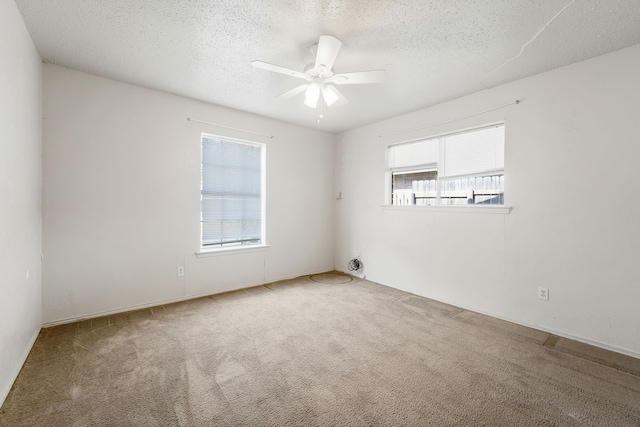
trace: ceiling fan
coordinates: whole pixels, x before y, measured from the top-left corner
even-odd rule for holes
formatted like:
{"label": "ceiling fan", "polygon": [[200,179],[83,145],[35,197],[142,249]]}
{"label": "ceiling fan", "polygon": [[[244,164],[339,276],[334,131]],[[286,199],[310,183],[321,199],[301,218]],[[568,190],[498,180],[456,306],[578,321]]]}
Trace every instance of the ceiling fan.
{"label": "ceiling fan", "polygon": [[305,96],[304,104],[311,108],[316,108],[321,96],[327,106],[347,104],[348,100],[334,85],[379,83],[384,81],[386,77],[386,71],[382,69],[338,74],[334,74],[333,65],[342,45],[341,41],[332,36],[321,35],[317,44],[312,45],[312,52],[316,47],[315,62],[308,65],[303,72],[297,71],[260,61],[255,61],[251,63],[254,67],[287,75],[308,81],[278,96],[281,100],[290,98],[304,92]]}

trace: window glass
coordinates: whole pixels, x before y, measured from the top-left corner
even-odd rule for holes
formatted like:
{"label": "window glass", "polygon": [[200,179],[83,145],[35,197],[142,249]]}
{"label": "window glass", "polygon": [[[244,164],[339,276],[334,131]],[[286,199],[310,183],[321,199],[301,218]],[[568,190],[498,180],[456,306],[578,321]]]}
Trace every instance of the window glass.
{"label": "window glass", "polygon": [[433,205],[436,197],[437,179],[437,170],[427,170],[423,171],[396,172],[392,174],[392,184],[394,200],[392,204],[397,205],[410,205],[414,204],[421,205]]}
{"label": "window glass", "polygon": [[391,205],[452,205],[485,204],[504,205],[504,154],[505,140],[504,123],[457,133],[444,135],[422,140],[390,146],[388,156],[388,168],[391,178]]}
{"label": "window glass", "polygon": [[263,207],[264,145],[240,141],[228,140],[203,134],[202,141],[201,211],[202,235],[202,247],[213,246],[255,244],[263,243],[264,218]]}

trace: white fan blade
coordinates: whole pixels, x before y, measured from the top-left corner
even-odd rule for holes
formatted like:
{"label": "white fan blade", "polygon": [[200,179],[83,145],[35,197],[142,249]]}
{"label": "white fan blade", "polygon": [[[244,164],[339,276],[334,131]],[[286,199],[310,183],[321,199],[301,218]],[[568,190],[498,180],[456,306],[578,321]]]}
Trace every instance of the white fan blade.
{"label": "white fan blade", "polygon": [[318,69],[323,66],[328,70],[332,69],[335,60],[341,47],[342,43],[341,41],[332,36],[322,35],[324,36],[320,36],[316,55],[315,68]]}
{"label": "white fan blade", "polygon": [[309,85],[307,84],[303,84],[292,89],[276,97],[276,98],[281,99],[288,99],[293,97],[305,91]]}
{"label": "white fan blade", "polygon": [[307,80],[310,78],[304,73],[282,67],[261,61],[254,61],[251,63],[254,67],[258,68],[283,74]]}
{"label": "white fan blade", "polygon": [[370,71],[366,71],[349,73],[337,74],[332,77],[329,81],[336,84],[359,84],[378,83],[383,82],[386,78],[386,70],[372,70]]}

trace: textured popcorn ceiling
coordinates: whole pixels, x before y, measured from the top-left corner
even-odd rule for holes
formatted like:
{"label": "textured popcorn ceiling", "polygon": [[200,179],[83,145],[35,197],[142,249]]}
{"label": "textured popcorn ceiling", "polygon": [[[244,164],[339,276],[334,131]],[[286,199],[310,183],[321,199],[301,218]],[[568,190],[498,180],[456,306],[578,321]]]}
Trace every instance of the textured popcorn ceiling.
{"label": "textured popcorn ceiling", "polygon": [[[139,85],[331,132],[338,132],[425,107],[514,80],[640,43],[640,0],[270,0],[260,1],[220,0],[15,0],[43,61]],[[389,78],[384,84],[339,86],[350,102],[344,106],[325,109],[323,119],[317,124],[317,112],[303,105],[303,94],[284,101],[274,97],[300,84],[303,80],[251,67],[251,60],[260,60],[301,71],[313,58],[309,48],[323,34],[336,36],[344,43],[334,66],[337,73],[386,68]]]}

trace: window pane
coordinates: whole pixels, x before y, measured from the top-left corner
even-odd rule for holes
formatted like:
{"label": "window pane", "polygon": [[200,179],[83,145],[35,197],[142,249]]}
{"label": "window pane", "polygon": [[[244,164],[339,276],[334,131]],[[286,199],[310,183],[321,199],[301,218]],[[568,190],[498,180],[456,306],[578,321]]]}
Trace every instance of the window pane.
{"label": "window pane", "polygon": [[424,205],[435,205],[437,181],[437,170],[431,170],[429,171],[405,172],[392,173],[392,204],[397,205],[407,205],[411,204]]}
{"label": "window pane", "polygon": [[406,144],[396,145],[389,147],[389,168],[393,169],[413,166],[433,164],[438,162],[438,139],[430,139]]}
{"label": "window pane", "polygon": [[391,173],[391,203],[395,205],[403,205],[407,204],[424,205],[504,204],[504,174],[505,128],[502,124],[437,137],[426,140],[390,146],[388,154],[388,169]]}
{"label": "window pane", "polygon": [[448,205],[483,204],[504,205],[504,174],[499,175],[472,177],[468,177],[453,179],[446,179],[442,181],[441,203]]}
{"label": "window pane", "polygon": [[202,240],[203,245],[219,244],[260,243],[262,239],[262,146],[224,140],[203,136],[202,141],[202,200],[201,204]]}
{"label": "window pane", "polygon": [[500,126],[488,128],[465,133],[446,136],[445,141],[444,166],[441,170],[441,176],[457,176],[473,174],[483,172],[504,170],[504,126]]}

